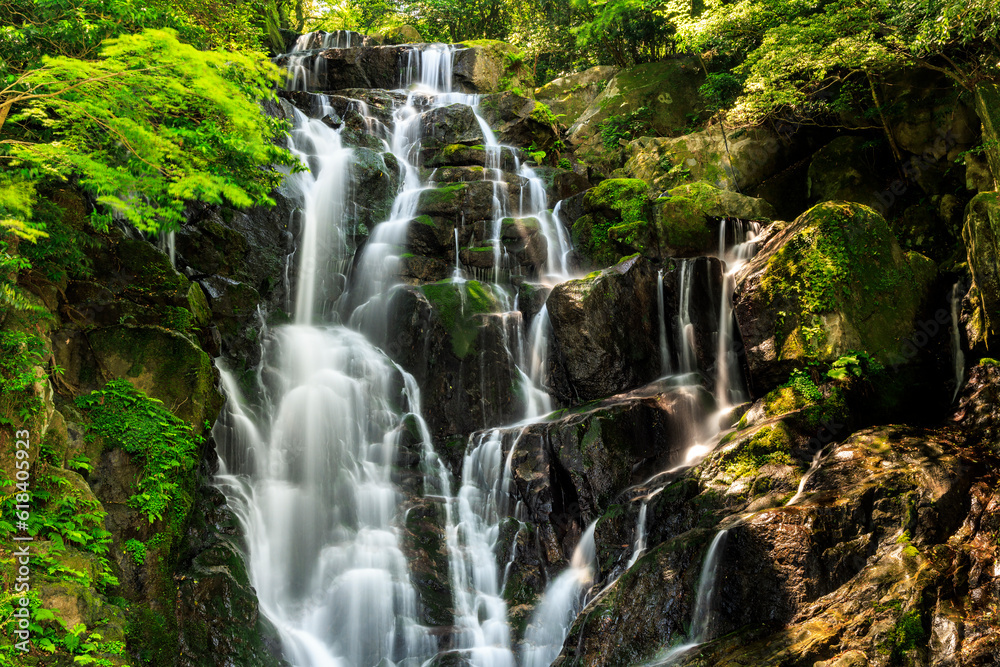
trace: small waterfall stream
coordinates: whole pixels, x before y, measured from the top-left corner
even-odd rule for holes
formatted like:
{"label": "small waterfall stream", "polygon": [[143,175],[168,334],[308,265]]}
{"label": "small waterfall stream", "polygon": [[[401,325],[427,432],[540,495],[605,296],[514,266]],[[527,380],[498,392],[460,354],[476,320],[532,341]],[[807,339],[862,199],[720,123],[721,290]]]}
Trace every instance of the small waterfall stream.
{"label": "small waterfall stream", "polygon": [[582,606],[582,598],[594,581],[596,565],[596,549],[594,534],[597,522],[593,521],[585,530],[572,556],[570,567],[550,583],[534,612],[526,634],[524,654],[522,662],[523,667],[548,667],[558,655],[572,623]]}

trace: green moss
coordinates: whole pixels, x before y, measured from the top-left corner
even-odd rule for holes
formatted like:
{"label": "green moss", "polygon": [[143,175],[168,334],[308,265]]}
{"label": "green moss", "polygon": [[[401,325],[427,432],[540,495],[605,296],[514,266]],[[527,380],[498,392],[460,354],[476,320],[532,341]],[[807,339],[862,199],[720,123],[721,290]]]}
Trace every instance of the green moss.
{"label": "green moss", "polygon": [[725,473],[733,479],[755,474],[760,467],[767,464],[792,465],[790,453],[792,439],[787,427],[780,422],[773,426],[764,426],[757,431],[746,441],[733,450],[722,454],[720,462]]}
{"label": "green moss", "polygon": [[[790,345],[783,356],[801,351],[807,358],[819,358],[833,353],[826,345],[827,332],[821,315],[834,312],[844,312],[849,322],[867,325],[860,334],[871,353],[889,353],[897,348],[900,328],[895,320],[900,312],[911,313],[919,297],[912,284],[919,281],[908,262],[897,264],[893,251],[893,237],[885,221],[871,209],[860,205],[826,202],[811,209],[796,222],[803,227],[768,262],[761,284],[765,294],[775,301],[795,300],[798,313],[797,328],[790,322],[780,322],[776,334],[780,347]],[[926,276],[928,271],[921,269],[921,275]]]}
{"label": "green moss", "polygon": [[[648,185],[640,179],[608,179],[587,191],[584,200],[584,207],[587,212],[577,220],[572,229],[574,246],[597,265],[610,265],[618,261],[624,251],[629,254],[639,249],[623,242],[619,248],[615,240],[631,238],[631,242],[646,246],[639,238],[648,220]],[[618,228],[613,236],[610,231],[614,228]]]}
{"label": "green moss", "polygon": [[432,217],[428,215],[421,215],[414,219],[414,222],[433,227],[437,227]]}
{"label": "green moss", "polygon": [[494,296],[485,286],[477,281],[456,282],[442,281],[425,285],[420,288],[451,337],[453,353],[462,360],[474,349],[474,344],[483,325],[480,315],[497,311],[499,306]]}
{"label": "green moss", "polygon": [[692,198],[675,196],[656,200],[657,233],[660,240],[665,246],[685,254],[693,254],[703,252],[712,247],[712,231],[709,227],[701,206]]}
{"label": "green moss", "polygon": [[457,183],[449,185],[443,185],[425,190],[420,194],[420,205],[437,205],[450,203],[455,201],[459,195],[465,192],[467,186],[463,183]]}
{"label": "green moss", "polygon": [[548,105],[541,102],[536,102],[534,108],[530,114],[530,117],[537,122],[548,125],[553,125],[557,124],[558,120],[551,110]]}

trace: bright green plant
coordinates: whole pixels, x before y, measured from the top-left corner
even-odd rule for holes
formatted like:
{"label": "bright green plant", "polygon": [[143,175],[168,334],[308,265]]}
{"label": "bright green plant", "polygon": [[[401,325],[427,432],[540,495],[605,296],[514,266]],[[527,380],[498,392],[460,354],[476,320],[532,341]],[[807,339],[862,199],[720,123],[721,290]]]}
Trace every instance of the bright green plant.
{"label": "bright green plant", "polygon": [[172,414],[157,400],[136,389],[126,380],[112,380],[102,389],[78,398],[77,405],[88,412],[90,419],[88,437],[100,437],[106,447],[119,447],[135,457],[143,465],[143,472],[137,483],[137,491],[130,499],[130,505],[143,513],[151,523],[164,518],[169,508],[176,510],[189,504],[188,490],[183,486],[183,477],[197,465],[201,439],[193,433],[189,425]]}
{"label": "bright green plant", "polygon": [[[0,179],[1,184],[16,191],[24,202],[32,199],[31,180],[42,174],[65,178],[76,176],[81,187],[92,194],[107,212],[117,213],[141,230],[154,231],[174,227],[182,220],[186,201],[197,200],[243,207],[272,201],[269,195],[282,176],[272,165],[293,163],[291,156],[272,141],[286,129],[282,123],[262,114],[256,102],[273,97],[273,86],[280,78],[279,70],[263,59],[236,53],[201,51],[178,40],[174,31],[150,30],[105,41],[94,60],[65,57],[44,58],[41,66],[25,71],[0,92],[0,159],[17,169],[22,180]],[[111,216],[106,213],[96,221],[106,224]]]}

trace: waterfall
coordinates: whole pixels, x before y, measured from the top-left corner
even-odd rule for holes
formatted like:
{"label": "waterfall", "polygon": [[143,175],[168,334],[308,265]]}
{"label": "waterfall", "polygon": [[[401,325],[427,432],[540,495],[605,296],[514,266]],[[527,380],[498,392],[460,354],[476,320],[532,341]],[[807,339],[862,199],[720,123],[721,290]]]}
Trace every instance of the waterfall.
{"label": "waterfall", "polygon": [[678,283],[679,299],[677,322],[677,337],[679,352],[679,372],[683,374],[691,373],[697,371],[695,333],[691,319],[690,308],[693,283],[692,279],[694,260],[680,260],[680,275]]}
{"label": "waterfall", "polygon": [[[756,237],[760,230],[759,223],[723,219],[720,225],[719,257],[724,263],[725,269],[722,284],[718,322],[718,337],[717,341],[715,394],[718,407],[722,409],[746,400],[734,342],[734,316],[732,302],[735,286],[735,274],[756,252]],[[732,245],[727,245],[727,221],[732,224],[734,241]]]}
{"label": "waterfall", "polygon": [[710,640],[712,613],[718,586],[718,568],[725,545],[728,530],[722,530],[716,534],[707,551],[702,566],[696,595],[695,606],[692,616],[691,627],[688,641],[671,649],[653,663],[657,667],[663,667],[673,664],[688,651]]}
{"label": "waterfall", "polygon": [[596,567],[596,549],[594,534],[597,523],[595,519],[584,532],[572,556],[570,567],[547,586],[540,603],[535,608],[526,635],[522,667],[548,667],[558,655],[572,623],[580,610],[583,595],[593,584]]}
{"label": "waterfall", "polygon": [[525,391],[527,397],[525,419],[533,419],[550,413],[553,409],[551,397],[544,387],[544,376],[547,364],[550,321],[547,307],[543,306],[533,319],[530,327],[528,349],[528,361],[529,369]]}
{"label": "waterfall", "polygon": [[458,495],[448,503],[448,544],[456,613],[455,650],[466,653],[466,657],[477,667],[514,667],[514,657],[511,651],[506,604],[501,594],[495,548],[499,533],[500,519],[505,515],[509,498],[503,472],[507,467],[502,465],[502,444],[501,431],[497,429],[480,435],[474,443],[471,438],[463,465],[462,483]]}
{"label": "waterfall", "polygon": [[959,316],[961,305],[961,301],[964,295],[959,281],[954,284],[949,295],[951,316],[951,346],[955,383],[955,387],[952,398],[953,403],[958,397],[964,377],[965,358],[961,343],[961,334]]}
{"label": "waterfall", "polygon": [[671,371],[670,355],[668,344],[668,336],[666,320],[666,312],[664,298],[663,275],[663,269],[657,271],[657,300],[659,331],[660,374],[663,376],[670,375]]}
{"label": "waterfall", "polygon": [[646,547],[646,521],[648,504],[648,500],[642,503],[637,520],[635,532],[636,536],[632,555],[625,569],[627,570],[632,567],[645,551]]}

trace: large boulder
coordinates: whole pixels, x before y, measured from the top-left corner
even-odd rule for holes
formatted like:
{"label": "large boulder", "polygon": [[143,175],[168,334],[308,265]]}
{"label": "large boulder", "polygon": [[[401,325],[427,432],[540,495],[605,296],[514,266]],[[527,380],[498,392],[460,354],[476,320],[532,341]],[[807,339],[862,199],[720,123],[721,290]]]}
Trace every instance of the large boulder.
{"label": "large boulder", "polygon": [[965,317],[965,326],[969,347],[987,350],[996,337],[996,331],[1000,321],[1000,195],[996,192],[987,192],[978,194],[966,207],[966,218],[962,234],[967,251],[968,264],[973,277],[973,285],[968,296]]}
{"label": "large boulder", "polygon": [[464,92],[485,94],[508,90],[521,94],[531,94],[533,87],[532,77],[522,52],[513,45],[494,40],[471,40],[458,45],[459,50],[455,53],[453,67],[453,84],[455,88]]}
{"label": "large boulder", "polygon": [[463,104],[452,104],[446,106],[435,108],[421,114],[420,123],[421,141],[422,147],[431,148],[438,148],[453,144],[480,145],[484,144],[483,133],[473,110],[470,106]]}
{"label": "large boulder", "polygon": [[658,282],[662,275],[665,311],[677,314],[681,297],[680,273],[685,273],[690,292],[690,332],[679,334],[673,318],[666,319],[667,365],[673,367],[681,336],[692,340],[694,363],[704,371],[714,366],[715,339],[722,282],[721,262],[713,258],[699,258],[686,267],[678,265],[671,270],[658,272],[652,262],[640,257],[631,257],[609,269],[556,285],[546,302],[551,324],[550,364],[547,383],[555,397],[564,404],[575,404],[612,395],[643,385],[669,372],[661,360]]}
{"label": "large boulder", "polygon": [[724,140],[721,127],[715,126],[679,137],[642,137],[629,143],[627,148],[628,158],[623,169],[631,176],[645,180],[655,192],[663,192],[692,181],[704,181],[722,189],[741,192],[750,191],[769,177],[777,173],[787,165],[793,152],[793,146],[789,139],[769,129],[757,128],[730,134]]}
{"label": "large boulder", "polygon": [[615,73],[615,67],[598,65],[585,70],[561,77],[535,89],[535,98],[547,104],[563,125],[572,126],[603,90],[609,80]]}
{"label": "large boulder", "polygon": [[480,112],[493,129],[500,143],[527,148],[532,146],[539,150],[550,150],[559,138],[557,127],[557,120],[552,111],[544,104],[508,91],[502,93],[485,96],[480,102]]}
{"label": "large boulder", "polygon": [[604,151],[601,129],[604,122],[616,117],[626,117],[638,112],[651,133],[662,136],[677,136],[690,122],[689,114],[696,113],[700,108],[700,98],[698,90],[704,79],[701,67],[693,60],[685,58],[674,58],[668,60],[645,64],[617,73],[577,119],[569,129],[569,140],[580,156],[590,162],[600,162]]}
{"label": "large boulder", "polygon": [[760,252],[736,276],[734,307],[754,393],[760,396],[784,381],[792,370],[813,361],[831,362],[852,351],[865,351],[887,366],[898,366],[909,359],[906,347],[915,326],[915,320],[937,271],[932,261],[915,253],[903,253],[883,218],[867,207],[855,203],[829,202],[815,206],[769,239]]}
{"label": "large boulder", "polygon": [[406,53],[414,47],[402,46],[361,46],[349,48],[333,48],[322,51],[317,58],[317,86],[319,90],[328,91],[356,88],[368,88],[391,89],[399,87],[401,66],[405,63]]}

